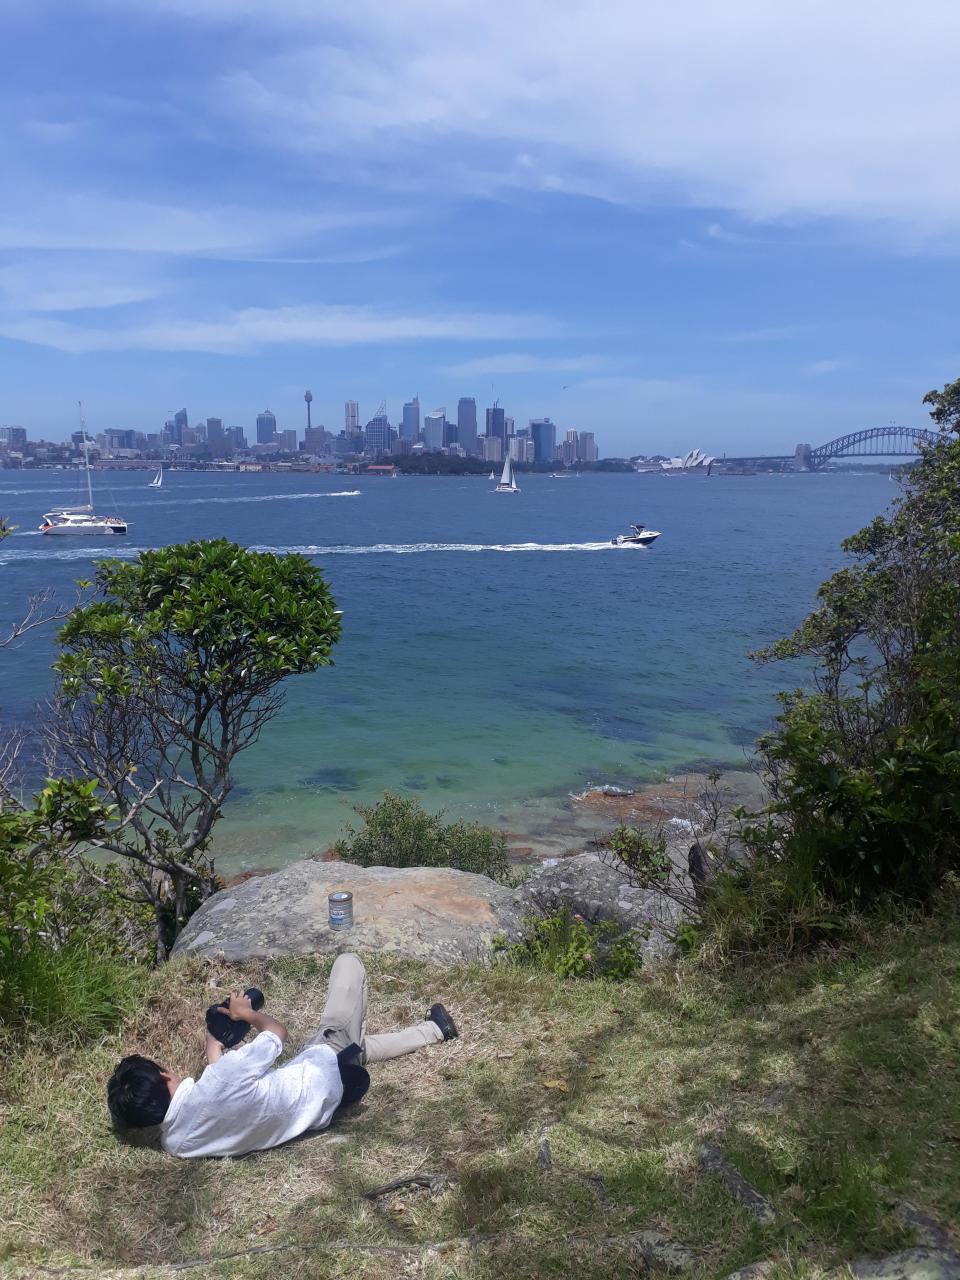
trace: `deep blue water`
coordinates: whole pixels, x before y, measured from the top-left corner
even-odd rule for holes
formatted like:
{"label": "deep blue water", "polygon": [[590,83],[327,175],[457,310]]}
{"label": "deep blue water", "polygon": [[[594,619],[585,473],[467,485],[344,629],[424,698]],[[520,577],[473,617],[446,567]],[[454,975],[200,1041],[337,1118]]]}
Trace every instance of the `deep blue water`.
{"label": "deep blue water", "polygon": [[[495,495],[486,479],[168,473],[161,491],[149,490],[147,473],[97,475],[97,508],[129,519],[129,538],[97,544],[43,538],[33,533],[44,510],[75,499],[75,478],[61,472],[21,473],[0,471],[0,508],[20,529],[0,547],[0,625],[14,619],[28,594],[48,585],[66,597],[93,557],[198,537],[226,536],[246,545],[305,551],[321,563],[345,617],[335,668],[290,681],[287,708],[236,766],[237,786],[216,839],[222,866],[272,865],[326,845],[350,815],[350,807],[389,788],[417,792],[429,806],[531,832],[561,813],[568,793],[598,782],[630,783],[709,762],[741,764],[749,745],[775,712],[775,691],[803,679],[798,669],[751,664],[745,653],[786,632],[812,607],[817,584],[841,563],[840,541],[882,509],[896,493],[885,475],[859,474],[721,477],[598,475],[562,480],[526,475],[520,496]],[[53,635],[48,628],[0,655],[4,716],[26,719],[49,690]],[[608,541],[635,519],[664,531],[655,547],[614,549]]]}

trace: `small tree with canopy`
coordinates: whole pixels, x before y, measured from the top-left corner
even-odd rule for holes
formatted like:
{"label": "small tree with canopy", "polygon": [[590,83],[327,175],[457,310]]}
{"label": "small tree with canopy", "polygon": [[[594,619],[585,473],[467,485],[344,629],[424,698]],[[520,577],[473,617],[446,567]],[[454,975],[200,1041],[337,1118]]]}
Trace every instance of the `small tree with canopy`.
{"label": "small tree with canopy", "polygon": [[74,611],[59,635],[61,654],[54,666],[56,686],[46,732],[53,765],[74,775],[98,779],[117,816],[95,844],[128,860],[137,892],[153,906],[158,960],[164,958],[187,917],[190,900],[201,901],[215,888],[214,866],[206,852],[213,829],[232,786],[231,767],[236,755],[253,743],[282,706],[286,679],[332,663],[331,650],[341,634],[339,615],[322,572],[303,556],[254,552],[225,540],[194,542],[141,553],[136,561],[105,560],[98,565],[95,581],[96,599]]}

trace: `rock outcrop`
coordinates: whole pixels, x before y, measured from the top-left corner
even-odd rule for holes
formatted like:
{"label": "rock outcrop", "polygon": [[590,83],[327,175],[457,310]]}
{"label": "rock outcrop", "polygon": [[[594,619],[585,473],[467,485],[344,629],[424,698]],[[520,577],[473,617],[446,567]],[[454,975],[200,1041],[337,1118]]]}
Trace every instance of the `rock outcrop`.
{"label": "rock outcrop", "polygon": [[[363,868],[348,863],[301,861],[270,875],[255,878],[212,896],[193,916],[174,946],[174,954],[224,955],[233,960],[288,954],[335,953],[346,949],[364,952],[385,952],[447,965],[489,957],[495,934],[514,941],[521,936],[524,907],[515,891],[480,875],[443,868]],[[328,921],[328,894],[345,889],[354,893],[354,927],[348,931],[331,930]]]}
{"label": "rock outcrop", "polygon": [[590,923],[612,921],[624,930],[638,933],[646,957],[652,959],[670,954],[673,949],[671,939],[681,914],[680,907],[660,893],[632,885],[624,874],[597,854],[587,852],[543,868],[522,885],[521,894],[527,914],[552,914],[564,905]]}
{"label": "rock outcrop", "polygon": [[[362,868],[346,862],[299,861],[279,871],[240,882],[212,896],[192,917],[174,947],[174,954],[224,955],[232,960],[287,954],[333,954],[342,950],[379,951],[444,964],[490,959],[495,937],[517,942],[523,936],[526,917],[555,913],[564,903],[590,923],[609,921],[636,933],[649,960],[671,953],[671,934],[681,911],[657,892],[637,888],[595,853],[584,853],[542,868],[516,890],[481,875],[444,868]],[[331,930],[328,921],[328,894],[345,889],[354,893],[354,925],[349,931]]]}

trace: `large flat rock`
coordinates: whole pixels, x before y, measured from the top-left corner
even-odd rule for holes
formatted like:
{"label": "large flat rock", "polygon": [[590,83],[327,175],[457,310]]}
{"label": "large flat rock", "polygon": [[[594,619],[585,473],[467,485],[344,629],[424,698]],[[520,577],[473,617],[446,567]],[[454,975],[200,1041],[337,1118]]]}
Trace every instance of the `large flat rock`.
{"label": "large flat rock", "polygon": [[[259,877],[213,895],[192,917],[174,947],[173,954],[223,955],[232,960],[292,954],[378,951],[445,964],[486,959],[492,954],[492,938],[499,934],[516,941],[522,935],[522,915],[529,910],[516,892],[480,875],[444,868],[362,868],[349,863],[300,861],[268,876]],[[354,894],[354,928],[333,931],[328,924],[328,894],[345,889]]]}

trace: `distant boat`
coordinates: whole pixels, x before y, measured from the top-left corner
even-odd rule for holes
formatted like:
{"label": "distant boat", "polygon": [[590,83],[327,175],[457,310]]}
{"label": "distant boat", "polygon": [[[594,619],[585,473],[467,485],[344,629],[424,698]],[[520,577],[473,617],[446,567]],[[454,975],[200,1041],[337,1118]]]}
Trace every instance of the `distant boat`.
{"label": "distant boat", "polygon": [[520,491],[515,479],[512,468],[511,460],[508,456],[505,460],[501,478],[494,491],[497,492],[504,492],[519,493]]}
{"label": "distant boat", "polygon": [[161,463],[160,468],[151,482],[150,482],[149,487],[155,488],[159,488],[162,486],[163,478],[163,468]]}
{"label": "distant boat", "polygon": [[491,480],[495,480],[495,472],[491,471],[488,478]]}
{"label": "distant boat", "polygon": [[555,479],[574,478],[575,473],[571,471],[565,471],[558,473],[550,473],[550,478]]}
{"label": "distant boat", "polygon": [[81,427],[88,497],[88,505],[74,508],[60,508],[44,514],[42,523],[39,527],[41,534],[56,536],[70,535],[77,536],[110,536],[127,534],[127,522],[119,517],[96,516],[93,509],[91,472],[88,453],[86,427],[81,413]]}

